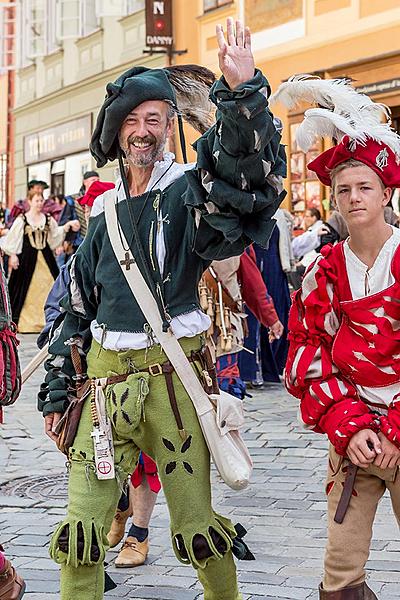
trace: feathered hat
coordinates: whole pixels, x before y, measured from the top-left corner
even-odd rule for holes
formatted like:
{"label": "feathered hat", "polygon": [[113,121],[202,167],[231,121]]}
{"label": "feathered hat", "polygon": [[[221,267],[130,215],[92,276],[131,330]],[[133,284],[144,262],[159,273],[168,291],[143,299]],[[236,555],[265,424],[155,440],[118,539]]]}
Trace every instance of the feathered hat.
{"label": "feathered hat", "polygon": [[308,151],[318,137],[329,137],[339,143],[321,154],[308,164],[308,168],[316,173],[320,181],[326,185],[331,185],[330,173],[337,165],[352,158],[365,164],[375,171],[387,187],[400,187],[400,137],[391,126],[390,111],[387,106],[373,102],[369,96],[358,92],[351,85],[349,79],[335,79],[325,80],[309,75],[297,75],[282,83],[270,99],[270,103],[281,102],[290,110],[302,102],[316,103],[319,107],[306,110],[303,121],[296,130],[296,142],[304,152]]}
{"label": "feathered hat", "polygon": [[212,125],[212,107],[209,97],[210,89],[215,80],[215,75],[208,69],[195,65],[181,65],[160,69],[151,69],[144,67],[134,67],[125,72],[113,82],[106,84],[106,97],[98,115],[96,125],[91,140],[90,149],[99,168],[116,159],[119,151],[118,132],[123,122],[130,112],[143,102],[150,100],[161,100],[169,103],[176,108],[178,116],[178,122],[183,155],[186,156],[182,122],[182,118],[189,123],[202,134]]}

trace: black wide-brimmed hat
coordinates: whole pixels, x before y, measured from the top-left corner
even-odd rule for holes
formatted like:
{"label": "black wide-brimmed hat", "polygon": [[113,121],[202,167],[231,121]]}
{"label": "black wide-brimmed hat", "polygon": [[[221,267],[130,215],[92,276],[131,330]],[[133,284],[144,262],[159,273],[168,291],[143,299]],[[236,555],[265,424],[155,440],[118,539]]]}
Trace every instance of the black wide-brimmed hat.
{"label": "black wide-brimmed hat", "polygon": [[118,153],[118,133],[125,119],[131,111],[145,101],[154,100],[166,101],[175,107],[180,115],[202,134],[212,124],[211,109],[211,104],[209,100],[209,90],[215,79],[214,74],[207,69],[196,65],[182,65],[163,69],[151,69],[140,66],[131,68],[125,72],[113,82],[107,84],[105,101],[100,109],[90,145],[90,150],[96,161],[97,167],[101,168],[109,161],[116,160]]}

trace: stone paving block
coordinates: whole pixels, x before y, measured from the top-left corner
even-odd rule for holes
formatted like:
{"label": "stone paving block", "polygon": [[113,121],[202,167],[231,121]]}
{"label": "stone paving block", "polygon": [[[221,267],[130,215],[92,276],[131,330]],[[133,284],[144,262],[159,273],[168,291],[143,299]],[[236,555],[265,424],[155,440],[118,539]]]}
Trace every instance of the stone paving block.
{"label": "stone paving block", "polygon": [[367,570],[375,571],[391,571],[400,572],[400,561],[396,561],[372,560],[374,561],[369,560],[367,563]]}
{"label": "stone paving block", "polygon": [[281,585],[285,582],[286,578],[281,576],[265,573],[258,573],[240,572],[238,577],[239,581],[242,585],[241,587],[246,590],[247,586],[246,583],[258,584]]}
{"label": "stone paving block", "polygon": [[29,536],[29,530],[24,533],[28,533],[28,535],[19,536],[19,539],[18,539],[20,546],[32,546],[36,548],[46,546],[49,542],[49,536],[30,535]]}
{"label": "stone paving block", "polygon": [[136,599],[136,595],[143,600],[196,600],[199,596],[199,590],[193,590],[163,587],[161,588],[135,588],[131,590],[131,597]]}
{"label": "stone paving block", "polygon": [[310,595],[310,591],[303,588],[298,588],[286,586],[263,585],[261,590],[259,585],[255,584],[246,584],[246,593],[252,594],[256,594],[261,592],[265,595],[270,596],[274,598],[282,598],[294,600],[306,600]]}
{"label": "stone paving block", "polygon": [[55,571],[59,571],[59,565],[57,564],[49,557],[49,558],[30,559],[29,565],[30,569],[48,570]]}
{"label": "stone paving block", "polygon": [[[133,598],[132,593],[132,588],[127,586],[121,585],[119,585],[113,590],[108,591],[105,597],[106,598],[110,597],[113,598]],[[136,596],[135,599],[136,600]]]}
{"label": "stone paving block", "polygon": [[49,580],[41,580],[38,579],[34,580],[27,580],[27,590],[31,593],[45,593],[43,592],[52,593],[59,593],[60,590],[59,581]]}
{"label": "stone paving block", "polygon": [[49,555],[47,546],[25,546],[21,545],[22,540],[20,536],[17,540],[19,545],[15,545],[15,540],[9,544],[5,546],[7,553],[17,557],[23,556],[37,558],[47,558]]}
{"label": "stone paving block", "polygon": [[50,594],[38,593],[40,594],[34,593],[29,593],[29,591],[26,595],[27,600],[59,600],[59,594]]}
{"label": "stone paving block", "polygon": [[0,508],[7,507],[25,507],[29,508],[33,507],[38,504],[38,500],[34,500],[29,498],[24,498],[13,496],[0,495]]}
{"label": "stone paving block", "polygon": [[29,563],[26,564],[18,569],[18,573],[27,581],[33,580],[54,581],[59,581],[59,575],[58,571],[51,570],[53,571],[29,569]]}
{"label": "stone paving block", "polygon": [[176,576],[172,570],[172,574],[166,574],[158,576],[144,573],[139,575],[134,575],[125,582],[127,585],[142,586],[150,586],[161,587],[165,586],[173,588],[189,588],[196,584],[197,578],[194,572],[192,577],[184,576]]}

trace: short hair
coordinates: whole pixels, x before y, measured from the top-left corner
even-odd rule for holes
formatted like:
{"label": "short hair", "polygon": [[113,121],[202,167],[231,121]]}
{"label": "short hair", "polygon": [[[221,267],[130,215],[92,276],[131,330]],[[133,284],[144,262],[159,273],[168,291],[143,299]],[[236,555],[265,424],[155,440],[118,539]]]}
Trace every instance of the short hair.
{"label": "short hair", "polygon": [[99,176],[98,172],[94,171],[88,171],[83,174],[83,180],[90,179],[88,178],[95,177],[99,177]]}
{"label": "short hair", "polygon": [[[353,158],[351,158],[335,166],[330,172],[331,186],[334,192],[336,177],[339,173],[348,168],[353,168],[363,166],[369,166],[362,162]],[[377,173],[377,175],[383,189],[387,188]]]}
{"label": "short hair", "polygon": [[311,216],[316,218],[316,220],[321,220],[321,214],[319,210],[317,208],[313,207],[312,208],[308,208],[307,207],[306,212],[308,211],[311,215]]}
{"label": "short hair", "polygon": [[28,182],[28,190],[30,190],[35,186],[40,185],[43,189],[47,189],[49,187],[47,183],[41,180],[39,180],[33,179]]}

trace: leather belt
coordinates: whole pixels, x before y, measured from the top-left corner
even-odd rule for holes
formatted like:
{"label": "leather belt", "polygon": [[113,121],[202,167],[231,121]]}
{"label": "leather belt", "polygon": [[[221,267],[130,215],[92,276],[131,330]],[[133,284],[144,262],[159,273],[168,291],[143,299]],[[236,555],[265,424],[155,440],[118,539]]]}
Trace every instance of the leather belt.
{"label": "leather belt", "polygon": [[[154,377],[164,374],[168,396],[181,439],[185,441],[188,437],[183,424],[176,397],[173,380],[173,374],[175,370],[169,359],[163,363],[156,363],[152,364],[147,367],[139,368],[135,371],[115,376],[111,376],[106,379],[106,386],[124,382],[128,377],[136,372],[147,373]],[[188,357],[189,362],[193,363],[199,379],[207,393],[216,393],[218,390],[217,376],[208,349],[203,349],[198,351],[192,351]],[[195,364],[200,363],[201,369]]]}

